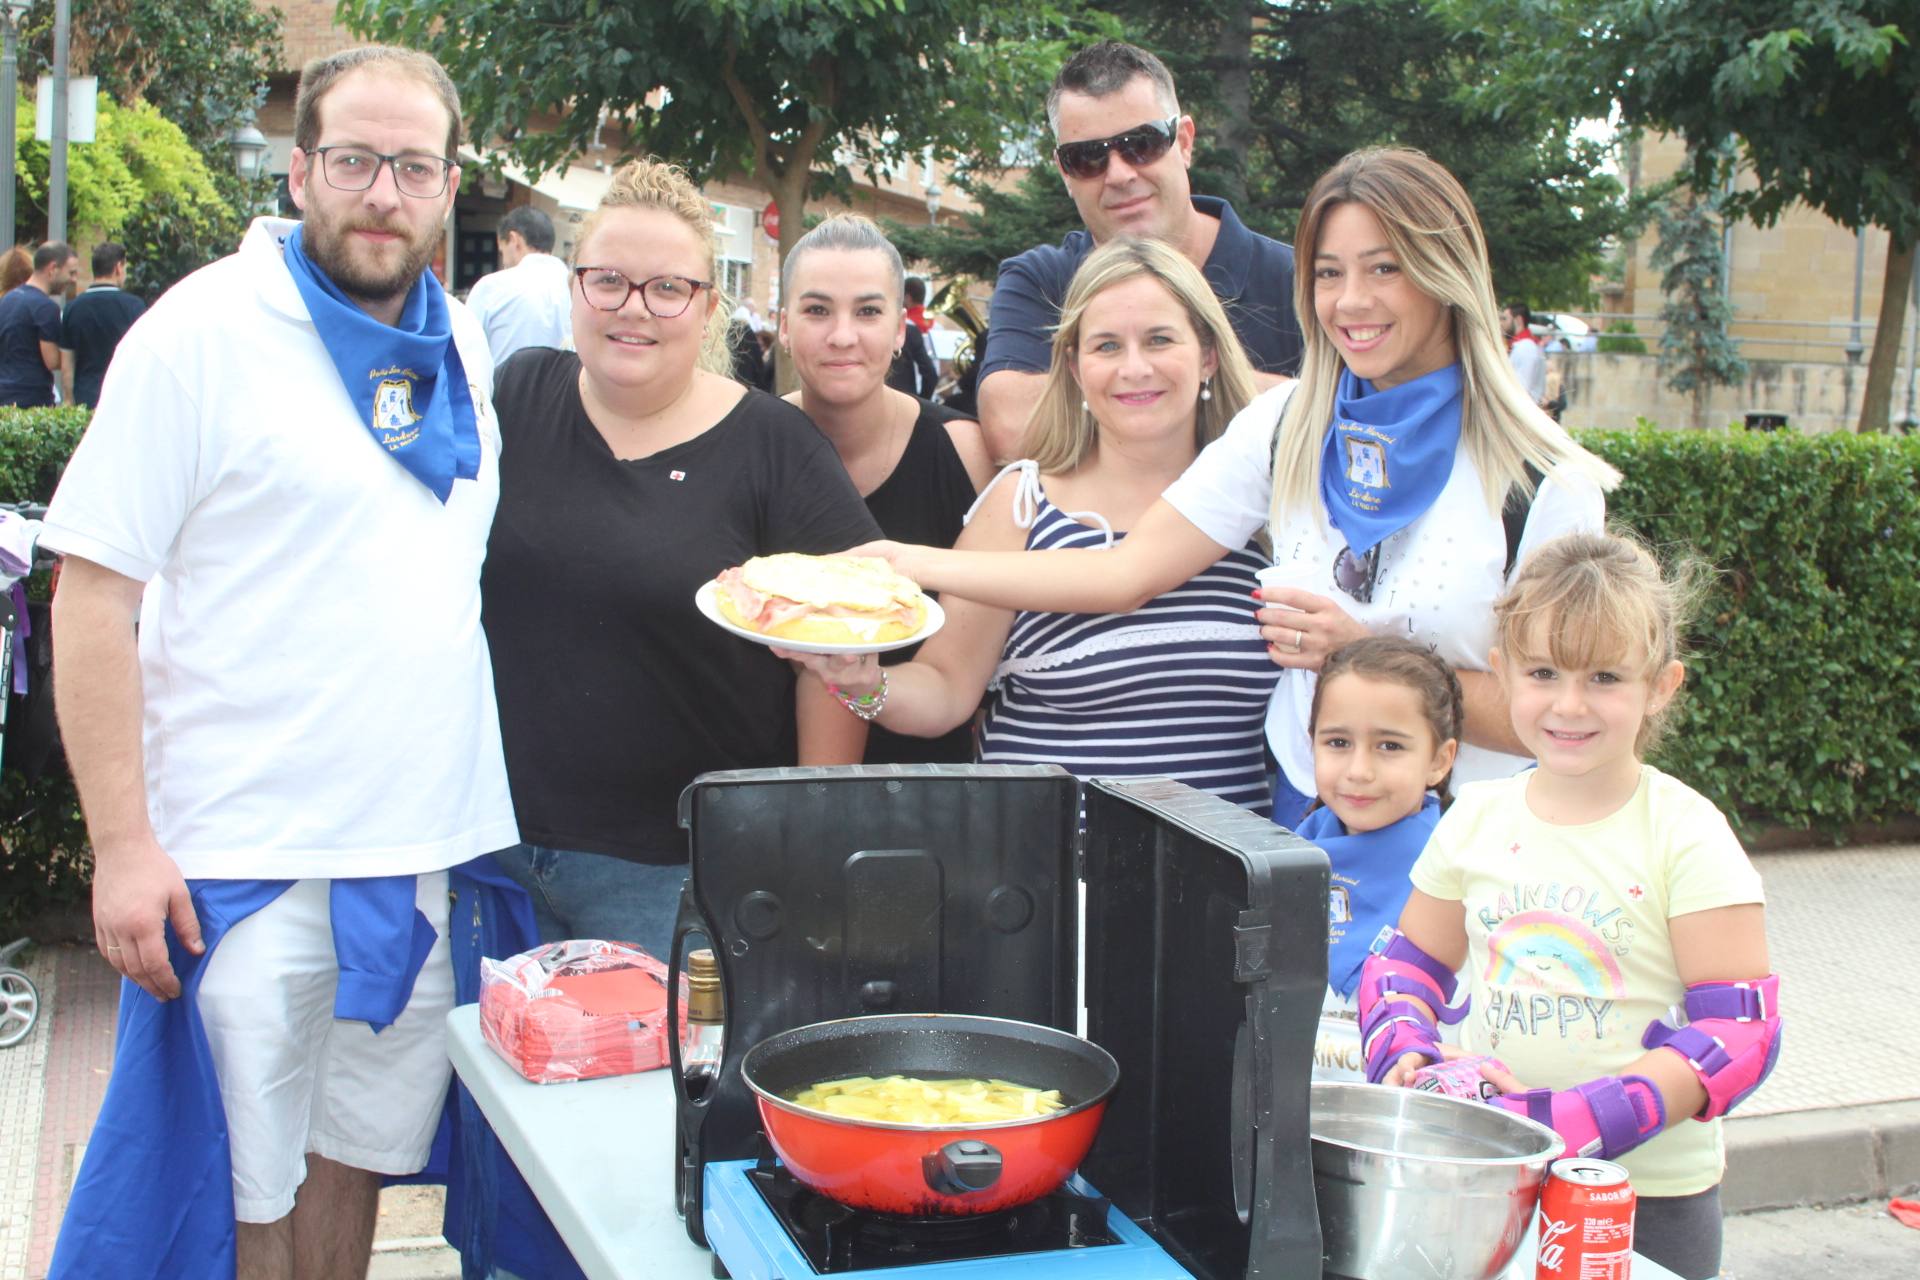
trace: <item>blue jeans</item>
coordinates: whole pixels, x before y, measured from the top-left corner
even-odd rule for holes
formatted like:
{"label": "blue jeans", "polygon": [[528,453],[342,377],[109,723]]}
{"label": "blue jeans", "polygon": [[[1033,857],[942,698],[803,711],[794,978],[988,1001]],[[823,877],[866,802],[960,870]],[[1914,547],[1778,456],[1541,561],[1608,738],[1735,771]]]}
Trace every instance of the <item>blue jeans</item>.
{"label": "blue jeans", "polygon": [[541,942],[581,938],[635,943],[663,962],[668,961],[682,884],[688,875],[688,866],[645,864],[599,854],[523,844],[493,854],[508,875],[531,895]]}

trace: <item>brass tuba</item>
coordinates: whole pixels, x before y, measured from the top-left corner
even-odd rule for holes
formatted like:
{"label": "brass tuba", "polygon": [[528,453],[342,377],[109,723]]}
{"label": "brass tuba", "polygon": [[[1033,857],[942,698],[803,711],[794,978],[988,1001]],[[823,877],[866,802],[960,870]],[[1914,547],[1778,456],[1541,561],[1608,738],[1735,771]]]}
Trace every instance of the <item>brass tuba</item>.
{"label": "brass tuba", "polygon": [[969,295],[970,277],[962,275],[952,278],[936,292],[926,307],[929,313],[946,316],[965,333],[966,339],[956,350],[951,362],[952,375],[956,385],[971,388],[978,356],[983,347],[987,326],[975,310]]}

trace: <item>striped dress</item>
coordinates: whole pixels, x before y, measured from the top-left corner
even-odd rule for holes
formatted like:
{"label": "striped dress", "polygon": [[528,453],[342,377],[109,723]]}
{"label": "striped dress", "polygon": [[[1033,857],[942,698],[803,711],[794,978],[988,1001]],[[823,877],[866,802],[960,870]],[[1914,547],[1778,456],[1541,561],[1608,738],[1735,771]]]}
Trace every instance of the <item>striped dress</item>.
{"label": "striped dress", "polygon": [[[982,763],[1057,764],[1079,777],[1166,775],[1266,815],[1271,805],[1262,734],[1268,702],[1281,669],[1269,659],[1254,619],[1255,574],[1268,560],[1250,544],[1128,615],[1018,612],[993,683],[981,741]],[[1110,547],[1117,537],[1098,513],[1060,511],[1046,497],[1031,461],[1008,467],[1017,477],[1015,520],[1027,530],[1026,549]]]}

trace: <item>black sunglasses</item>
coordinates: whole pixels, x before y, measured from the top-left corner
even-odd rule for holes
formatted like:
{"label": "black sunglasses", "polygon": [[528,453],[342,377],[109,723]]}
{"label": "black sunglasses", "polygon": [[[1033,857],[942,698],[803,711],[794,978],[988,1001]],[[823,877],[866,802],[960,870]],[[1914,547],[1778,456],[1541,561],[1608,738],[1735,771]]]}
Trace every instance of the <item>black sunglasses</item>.
{"label": "black sunglasses", "polygon": [[1334,577],[1336,585],[1359,604],[1371,603],[1378,575],[1381,545],[1377,544],[1363,556],[1356,556],[1350,546],[1342,549],[1334,563]]}
{"label": "black sunglasses", "polygon": [[1171,149],[1176,138],[1179,118],[1173,117],[1163,121],[1151,121],[1107,138],[1063,143],[1056,146],[1055,155],[1062,169],[1070,176],[1085,179],[1098,177],[1106,172],[1111,152],[1116,151],[1130,166],[1138,168],[1157,162]]}

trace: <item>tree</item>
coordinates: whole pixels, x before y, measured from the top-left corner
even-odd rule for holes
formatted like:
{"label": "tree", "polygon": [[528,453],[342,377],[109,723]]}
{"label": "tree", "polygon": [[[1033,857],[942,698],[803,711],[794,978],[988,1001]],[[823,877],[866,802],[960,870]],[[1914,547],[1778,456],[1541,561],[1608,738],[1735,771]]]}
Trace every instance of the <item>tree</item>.
{"label": "tree", "polygon": [[[163,202],[201,225],[228,211],[208,166],[177,126],[144,101],[124,108],[102,94],[98,100],[95,143],[71,147],[69,158],[69,210],[71,223],[113,237],[148,205]],[[45,214],[50,166],[50,145],[33,137],[33,105],[23,97],[16,105],[17,178],[25,209]]]}
{"label": "tree", "polygon": [[[1719,190],[1735,165],[1757,178],[1757,189],[1734,191],[1725,210],[1766,227],[1794,202],[1805,202],[1849,229],[1877,226],[1889,232],[1890,245],[1859,430],[1885,430],[1920,222],[1920,14],[1911,0],[1429,0],[1455,30],[1497,43],[1500,70],[1479,92],[1496,109],[1549,100],[1576,114],[1605,117],[1616,102],[1625,125],[1680,134],[1688,144],[1695,189]],[[1729,160],[1720,149],[1725,138],[1737,138],[1737,156]]]}
{"label": "tree", "polygon": [[342,0],[340,15],[356,31],[431,51],[459,84],[475,137],[506,139],[515,157],[532,170],[551,169],[586,147],[604,122],[623,130],[630,148],[684,164],[698,177],[742,171],[766,186],[781,210],[779,243],[782,260],[802,232],[809,197],[848,186],[855,171],[930,156],[938,162],[966,155],[996,162],[1006,137],[1011,103],[1026,111],[1039,102],[1073,24],[1072,0],[711,0],[662,3],[559,0]]}
{"label": "tree", "polygon": [[1068,233],[1081,227],[1080,215],[1057,172],[1046,163],[1028,169],[1013,188],[1003,191],[978,178],[960,178],[959,183],[976,202],[980,209],[964,216],[959,226],[911,226],[889,222],[887,233],[908,261],[930,261],[943,275],[966,275],[992,283],[1002,261],[1040,244],[1057,243]]}
{"label": "tree", "polygon": [[1716,202],[1682,183],[1657,212],[1658,243],[1651,257],[1652,266],[1662,271],[1662,288],[1668,299],[1662,311],[1663,331],[1660,341],[1660,362],[1672,389],[1692,397],[1692,427],[1704,427],[1706,396],[1713,385],[1733,385],[1744,379],[1748,369],[1726,331],[1733,314],[1726,293],[1723,224],[1717,215]]}

